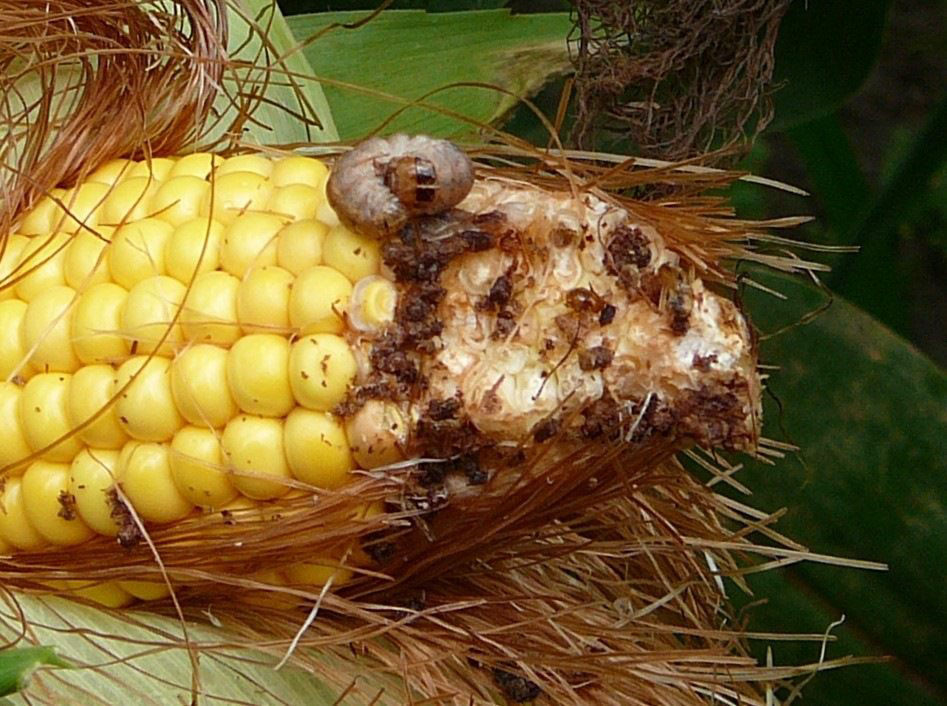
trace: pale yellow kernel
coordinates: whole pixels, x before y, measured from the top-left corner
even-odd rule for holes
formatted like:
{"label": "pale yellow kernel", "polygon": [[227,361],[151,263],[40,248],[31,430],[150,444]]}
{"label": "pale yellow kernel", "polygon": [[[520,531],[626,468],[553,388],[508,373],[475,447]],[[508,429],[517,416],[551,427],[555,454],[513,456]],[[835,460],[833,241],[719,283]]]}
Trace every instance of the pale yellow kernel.
{"label": "pale yellow kernel", "polygon": [[242,494],[254,499],[271,499],[285,495],[291,489],[287,482],[292,476],[284,453],[282,420],[245,415],[239,415],[228,423],[222,436],[222,446],[225,459],[232,473],[232,483]]}
{"label": "pale yellow kernel", "polygon": [[47,195],[38,200],[34,207],[25,215],[19,227],[19,231],[25,235],[46,235],[53,231],[53,215],[58,207],[57,201],[62,199],[67,190],[60,188],[54,188]]}
{"label": "pale yellow kernel", "polygon": [[306,408],[328,412],[344,400],[357,372],[356,360],[348,344],[339,336],[332,334],[311,334],[301,338],[293,343],[289,362],[289,377],[292,390],[297,403]]}
{"label": "pale yellow kernel", "polygon": [[407,441],[408,427],[403,414],[395,404],[386,401],[370,400],[354,415],[346,421],[346,433],[353,456],[360,467],[369,469],[392,464],[403,459],[403,449]]}
{"label": "pale yellow kernel", "polygon": [[289,314],[289,298],[295,277],[289,271],[277,266],[265,266],[250,271],[239,285],[237,301],[237,317],[244,332],[249,333],[261,332],[288,333],[290,329]]}
{"label": "pale yellow kernel", "polygon": [[340,222],[339,218],[330,204],[326,195],[326,185],[329,179],[325,179],[319,187],[321,197],[316,216],[317,219],[331,227],[338,226]]}
{"label": "pale yellow kernel", "polygon": [[237,316],[237,294],[240,282],[237,278],[223,271],[214,271],[201,274],[196,277],[184,303],[180,318],[183,333],[186,340],[198,343],[208,343],[228,347],[240,338],[241,334]]}
{"label": "pale yellow kernel", "polygon": [[0,332],[4,332],[0,337],[0,381],[5,381],[15,377],[24,381],[33,375],[34,370],[26,358],[27,348],[22,327],[22,323],[27,311],[27,305],[24,301],[17,299],[0,300]]}
{"label": "pale yellow kernel", "polygon": [[271,160],[258,154],[245,154],[231,157],[224,160],[217,168],[215,175],[219,177],[229,174],[243,172],[251,172],[265,177],[269,177],[273,170],[273,164]]}
{"label": "pale yellow kernel", "polygon": [[247,213],[237,217],[225,230],[221,248],[221,268],[241,279],[250,269],[276,264],[277,256],[277,235],[286,223],[286,219],[267,213]]}
{"label": "pale yellow kernel", "polygon": [[68,190],[62,197],[61,202],[52,212],[52,229],[68,233],[75,233],[81,230],[95,229],[99,222],[105,202],[111,190],[109,185],[93,182],[87,182]]}
{"label": "pale yellow kernel", "polygon": [[160,600],[170,595],[170,591],[166,583],[157,581],[119,581],[118,584],[121,588],[139,600],[149,601]]}
{"label": "pale yellow kernel", "polygon": [[290,468],[295,478],[301,481],[320,488],[336,489],[351,479],[350,472],[354,466],[345,431],[340,421],[333,415],[297,407],[288,416],[285,423],[285,451]]}
{"label": "pale yellow kernel", "polygon": [[286,568],[284,572],[290,585],[320,587],[328,583],[335,587],[341,586],[350,580],[353,575],[352,570],[337,563],[333,564],[330,559],[325,559],[326,563],[302,563],[294,564]]}
{"label": "pale yellow kernel", "polygon": [[140,176],[125,179],[112,187],[102,206],[99,216],[99,223],[116,226],[133,222],[149,216],[151,198],[158,188],[158,182],[149,178]]}
{"label": "pale yellow kernel", "polygon": [[224,462],[218,434],[212,429],[188,426],[178,431],[171,443],[170,450],[170,461],[173,478],[181,494],[197,506],[208,509],[214,509],[223,507],[238,495]]}
{"label": "pale yellow kernel", "polygon": [[120,453],[116,474],[123,492],[139,517],[145,522],[164,523],[174,522],[184,518],[194,509],[194,505],[178,491],[171,473],[169,448],[168,444],[128,441]]}
{"label": "pale yellow kernel", "polygon": [[169,441],[184,422],[175,405],[171,389],[170,372],[171,362],[166,358],[158,357],[136,356],[125,362],[118,370],[116,376],[116,392],[119,396],[116,403],[116,409],[120,423],[131,437],[146,441]]}
{"label": "pale yellow kernel", "polygon": [[136,164],[129,170],[127,178],[150,178],[157,181],[164,181],[169,175],[175,164],[175,160],[168,158],[153,158],[149,160],[144,160]]}
{"label": "pale yellow kernel", "polygon": [[298,275],[290,294],[289,311],[291,325],[302,334],[315,333],[341,333],[344,329],[344,316],[352,290],[352,283],[335,269],[320,264],[307,269]]}
{"label": "pale yellow kernel", "polygon": [[180,176],[170,178],[162,183],[151,199],[150,206],[150,212],[152,216],[168,222],[175,226],[193,219],[199,216],[202,203],[206,193],[210,188],[209,184],[201,178],[196,176]]}
{"label": "pale yellow kernel", "polygon": [[285,416],[295,405],[289,379],[290,343],[284,338],[274,334],[253,334],[242,337],[230,350],[227,359],[227,378],[231,393],[241,410],[250,414],[277,417]]}
{"label": "pale yellow kernel", "polygon": [[81,291],[93,285],[110,281],[110,274],[106,258],[104,253],[114,231],[111,226],[97,226],[95,233],[84,229],[75,235],[65,251],[64,276],[66,284],[76,290]]}
{"label": "pale yellow kernel", "polygon": [[[86,365],[75,372],[70,387],[68,412],[72,426],[77,429],[78,436],[87,445],[101,449],[119,449],[127,440],[127,435],[119,423],[116,407],[112,402],[115,391],[115,381],[116,371],[109,365]],[[79,431],[79,425],[86,425]]]}
{"label": "pale yellow kernel", "polygon": [[114,281],[129,290],[139,282],[147,278],[166,273],[165,258],[165,247],[174,230],[172,225],[160,220],[149,218],[122,226],[115,231],[107,256],[110,273]]}
{"label": "pale yellow kernel", "polygon": [[172,393],[178,410],[189,423],[201,427],[223,427],[239,410],[231,394],[227,380],[227,350],[207,344],[199,344],[184,350],[173,360],[171,377]]}
{"label": "pale yellow kernel", "polygon": [[324,223],[314,220],[304,220],[288,225],[281,230],[277,238],[277,259],[278,265],[296,275],[311,267],[322,263],[322,246],[329,229]]}
{"label": "pale yellow kernel", "polygon": [[78,597],[104,607],[116,609],[128,606],[134,602],[134,597],[123,589],[117,582],[110,581],[99,583],[85,581],[71,580],[63,583],[68,595]]}
{"label": "pale yellow kernel", "polygon": [[129,353],[130,341],[122,334],[121,315],[129,293],[124,288],[112,282],[107,282],[92,286],[81,295],[73,310],[71,331],[74,350],[78,358],[85,364],[104,363],[121,363]]}
{"label": "pale yellow kernel", "polygon": [[69,465],[65,463],[57,463],[44,460],[39,460],[30,465],[22,476],[22,491],[25,514],[31,524],[44,539],[53,544],[63,546],[76,545],[89,539],[95,534],[81,519],[74,506],[74,499],[69,493]]}
{"label": "pale yellow kernel", "polygon": [[87,181],[101,183],[111,185],[118,183],[127,177],[129,171],[133,168],[135,164],[132,160],[124,159],[115,159],[107,162],[99,167],[88,176]]}
{"label": "pale yellow kernel", "polygon": [[86,524],[97,533],[107,536],[117,536],[120,526],[114,512],[118,498],[113,494],[116,478],[119,451],[115,449],[86,448],[78,454],[71,464],[69,470],[69,491],[75,499],[78,514]]}
{"label": "pale yellow kernel", "polygon": [[330,229],[323,244],[322,258],[325,264],[338,270],[354,283],[364,277],[377,273],[381,263],[380,245],[377,239],[366,237],[352,231],[340,224]]}
{"label": "pale yellow kernel", "polygon": [[311,187],[319,187],[324,184],[329,172],[328,167],[318,159],[300,156],[291,156],[280,159],[275,162],[271,176],[271,180],[276,186],[281,187],[296,184],[302,184]]}
{"label": "pale yellow kernel", "polygon": [[66,463],[70,462],[81,449],[82,444],[73,432],[68,412],[69,389],[72,377],[69,373],[56,372],[38,374],[29,380],[23,388],[18,407],[20,420],[26,441],[34,452],[41,452],[40,457],[46,460]]}
{"label": "pale yellow kernel", "polygon": [[165,261],[168,274],[185,284],[189,284],[195,275],[216,270],[220,263],[220,249],[224,228],[220,223],[205,217],[199,217],[181,224],[176,227],[166,246]]}
{"label": "pale yellow kernel", "polygon": [[156,353],[168,357],[181,347],[184,339],[181,324],[174,320],[178,314],[186,292],[185,286],[173,278],[163,275],[145,279],[136,284],[129,292],[121,313],[121,329],[124,336],[131,344],[131,350],[138,353]]}
{"label": "pale yellow kernel", "polygon": [[42,548],[46,543],[44,539],[31,524],[26,514],[22,489],[22,477],[7,477],[0,492],[0,536],[6,543],[20,550],[30,551]]}
{"label": "pale yellow kernel", "polygon": [[0,382],[0,468],[5,479],[15,475],[20,475],[25,469],[25,465],[13,466],[29,456],[32,450],[27,442],[22,425],[19,410],[19,402],[23,389],[11,382]]}
{"label": "pale yellow kernel", "polygon": [[36,296],[30,302],[22,322],[23,342],[30,354],[29,362],[36,370],[72,372],[80,366],[80,360],[76,355],[71,342],[71,312],[77,300],[75,289],[62,285],[51,287]]}
{"label": "pale yellow kernel", "polygon": [[30,239],[22,235],[12,234],[0,242],[0,301],[15,297],[14,289],[19,272],[17,266],[23,251]]}
{"label": "pale yellow kernel", "polygon": [[211,181],[211,188],[206,194],[202,203],[201,215],[210,216],[224,224],[228,224],[241,214],[264,211],[274,187],[267,178],[254,172],[240,171],[219,176],[215,173]]}
{"label": "pale yellow kernel", "polygon": [[372,275],[359,280],[354,286],[347,313],[349,322],[353,329],[365,332],[377,332],[383,329],[394,320],[397,303],[397,289],[391,281],[379,275]]}
{"label": "pale yellow kernel", "polygon": [[65,251],[72,237],[67,234],[58,233],[51,235],[32,238],[22,251],[17,267],[17,276],[19,280],[15,286],[16,296],[28,302],[42,292],[53,286],[65,284],[64,268],[65,264]]}
{"label": "pale yellow kernel", "polygon": [[282,216],[291,221],[296,221],[316,218],[320,196],[318,189],[302,184],[293,184],[275,189],[268,204],[268,210]]}
{"label": "pale yellow kernel", "polygon": [[186,176],[194,176],[202,179],[206,179],[212,170],[222,162],[223,158],[218,155],[206,152],[197,152],[179,158],[171,170],[169,176],[171,177]]}

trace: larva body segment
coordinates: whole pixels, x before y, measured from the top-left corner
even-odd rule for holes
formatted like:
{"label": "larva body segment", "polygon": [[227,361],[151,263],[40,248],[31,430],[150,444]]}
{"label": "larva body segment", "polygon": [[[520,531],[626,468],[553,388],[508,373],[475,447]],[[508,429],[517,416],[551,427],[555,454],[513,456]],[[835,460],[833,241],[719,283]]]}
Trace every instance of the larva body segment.
{"label": "larva body segment", "polygon": [[361,143],[338,159],[326,189],[327,198],[341,221],[365,234],[380,238],[395,234],[411,218],[443,212],[460,202],[470,190],[474,177],[473,165],[466,155],[450,142],[422,135],[414,136],[399,134],[386,138],[371,138]]}

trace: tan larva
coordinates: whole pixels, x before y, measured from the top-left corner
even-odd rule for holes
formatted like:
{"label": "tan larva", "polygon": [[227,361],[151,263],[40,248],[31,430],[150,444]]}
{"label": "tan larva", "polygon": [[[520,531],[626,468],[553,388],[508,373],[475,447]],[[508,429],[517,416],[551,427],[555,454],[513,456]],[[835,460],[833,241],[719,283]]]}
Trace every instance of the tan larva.
{"label": "tan larva", "polygon": [[443,212],[459,203],[469,193],[474,177],[473,165],[465,153],[449,142],[422,135],[413,136],[399,134],[386,138],[372,138],[363,142],[337,160],[326,190],[328,199],[342,222],[366,234],[381,238],[396,234],[410,218]]}

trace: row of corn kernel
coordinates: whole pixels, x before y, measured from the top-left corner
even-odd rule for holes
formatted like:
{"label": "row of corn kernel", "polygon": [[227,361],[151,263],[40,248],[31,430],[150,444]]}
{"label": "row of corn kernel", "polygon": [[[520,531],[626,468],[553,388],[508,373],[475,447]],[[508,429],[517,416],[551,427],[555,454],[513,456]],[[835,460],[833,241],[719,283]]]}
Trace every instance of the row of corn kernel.
{"label": "row of corn kernel", "polygon": [[23,220],[20,229],[26,235],[44,234],[54,231],[73,232],[137,220],[151,215],[176,225],[198,216],[210,216],[227,223],[242,212],[253,211],[276,213],[290,220],[318,217],[331,225],[338,223],[325,198],[325,185],[328,171],[324,164],[312,158],[294,157],[272,160],[259,155],[243,155],[223,160],[207,153],[198,153],[178,159],[161,158],[137,163],[126,160],[114,160],[90,175],[84,182],[69,190],[58,189],[42,200]]}

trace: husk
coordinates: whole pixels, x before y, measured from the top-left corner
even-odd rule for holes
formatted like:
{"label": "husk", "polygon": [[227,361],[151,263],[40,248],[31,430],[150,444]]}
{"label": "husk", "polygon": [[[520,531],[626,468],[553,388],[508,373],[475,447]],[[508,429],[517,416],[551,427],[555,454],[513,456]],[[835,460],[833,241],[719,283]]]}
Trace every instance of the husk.
{"label": "husk", "polygon": [[[782,668],[758,665],[749,655],[742,617],[731,610],[727,591],[746,590],[745,573],[816,557],[772,529],[773,518],[713,492],[720,481],[738,488],[734,467],[709,451],[688,451],[712,476],[703,483],[677,459],[682,450],[663,440],[636,447],[591,445],[554,464],[538,452],[476,498],[428,517],[397,503],[402,481],[399,472],[369,473],[338,492],[316,491],[272,504],[281,521],[268,523],[251,513],[201,515],[172,526],[149,529],[132,551],[102,537],[68,551],[55,549],[0,559],[0,579],[9,595],[2,631],[12,641],[61,632],[109,646],[87,659],[84,669],[111,680],[111,669],[134,667],[144,624],[148,651],[187,654],[190,674],[160,672],[145,659],[137,675],[170,694],[182,689],[206,697],[199,665],[270,656],[274,665],[285,656],[345,702],[494,703],[503,699],[503,673],[521,675],[537,686],[549,703],[643,704],[764,703],[798,677],[839,663]],[[210,108],[229,84],[221,78],[234,66],[222,35],[224,0],[181,0],[161,4],[189,20],[182,25],[151,23],[153,8],[124,0],[90,6],[78,0],[0,1],[0,65],[5,73],[2,123],[9,137],[4,145],[0,221],[5,234],[38,195],[71,183],[109,158],[171,155],[220,131]],[[735,173],[561,150],[543,152],[494,131],[495,140],[469,147],[484,172],[546,188],[593,192],[618,203],[663,234],[667,242],[723,293],[737,289],[731,263],[747,259],[790,271],[816,271],[822,268],[787,251],[789,243],[767,232],[799,220],[751,223],[735,219],[724,199],[702,195],[739,177]],[[46,582],[67,579],[95,582],[130,578],[168,581],[174,598],[123,611],[90,610],[84,625],[57,608]],[[247,578],[260,570],[339,552],[359,576],[341,588],[311,594]],[[40,675],[31,701],[57,704],[64,692],[91,704],[101,699],[94,693],[70,691],[70,677]],[[400,536],[400,554],[381,566],[354,565],[351,547],[387,541]],[[227,135],[253,119],[253,106],[267,103],[245,85],[227,98],[238,108]],[[22,100],[15,77],[27,66],[44,88],[32,101]],[[60,619],[54,631],[22,620],[18,605],[37,620],[50,605]],[[354,508],[387,497],[389,512],[365,519],[352,518]],[[118,691],[142,688],[122,671]],[[268,63],[272,81],[295,76]],[[108,626],[128,624],[128,631],[96,628],[95,614]],[[778,457],[780,450],[764,443],[759,454]]]}

